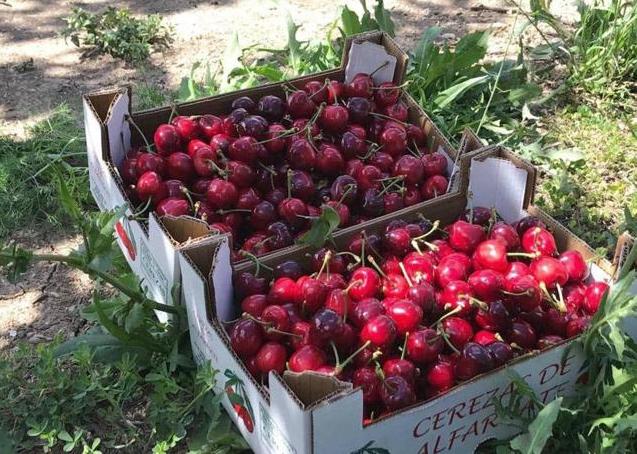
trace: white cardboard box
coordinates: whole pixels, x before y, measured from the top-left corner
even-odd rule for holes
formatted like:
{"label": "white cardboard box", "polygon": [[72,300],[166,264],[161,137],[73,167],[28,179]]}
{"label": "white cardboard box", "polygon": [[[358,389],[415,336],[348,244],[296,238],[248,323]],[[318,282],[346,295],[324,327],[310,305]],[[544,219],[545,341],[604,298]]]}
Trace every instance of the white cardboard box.
{"label": "white cardboard box", "polygon": [[[493,438],[506,438],[515,434],[517,429],[498,423],[492,399],[501,399],[505,405],[513,389],[510,371],[515,371],[533,388],[542,401],[547,402],[572,390],[584,360],[581,349],[571,340],[538,353],[521,357],[504,367],[465,382],[443,395],[415,405],[363,427],[363,407],[362,392],[347,383],[313,373],[297,374],[286,372],[283,377],[271,372],[268,390],[252,379],[240,360],[231,351],[223,323],[236,317],[231,280],[230,251],[226,240],[219,237],[180,251],[184,298],[188,311],[192,346],[197,362],[210,361],[213,367],[219,370],[215,392],[227,392],[228,379],[233,381],[232,391],[241,396],[249,418],[240,418],[228,398],[223,403],[239,429],[254,451],[258,453],[428,453],[471,453],[481,442]],[[472,159],[470,179],[471,200],[494,207],[512,221],[523,216],[529,199],[526,182],[529,174],[491,152],[489,157],[476,157]],[[591,263],[591,280],[609,280],[610,263],[600,259],[600,266]],[[560,226],[558,244],[568,241],[586,252],[587,245]],[[494,178],[502,182],[497,192],[492,191]],[[457,198],[449,197],[449,206],[457,204]],[[563,356],[572,343],[573,348]]]}

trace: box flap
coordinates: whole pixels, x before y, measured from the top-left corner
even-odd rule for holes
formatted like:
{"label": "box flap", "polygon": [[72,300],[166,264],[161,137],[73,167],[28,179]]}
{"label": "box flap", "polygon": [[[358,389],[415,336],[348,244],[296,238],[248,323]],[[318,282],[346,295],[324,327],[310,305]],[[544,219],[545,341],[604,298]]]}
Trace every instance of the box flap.
{"label": "box flap", "polygon": [[480,150],[486,146],[473,131],[469,128],[465,128],[462,135],[460,142],[459,149],[459,154],[465,154]]}
{"label": "box flap", "polygon": [[348,382],[344,382],[332,376],[310,371],[299,373],[288,371],[284,371],[283,378],[288,386],[305,406],[307,408],[336,393],[343,391],[348,391],[352,389],[352,384]]}
{"label": "box flap", "polygon": [[356,74],[361,73],[372,74],[375,86],[385,82],[389,82],[393,81],[397,60],[395,56],[389,54],[384,46],[365,41],[360,43],[353,42],[349,52],[349,57],[345,72],[345,81],[350,82]]}
{"label": "box flap", "polygon": [[499,158],[490,157],[482,161],[471,159],[468,199],[468,206],[495,208],[506,222],[511,223],[522,217],[528,174],[525,170],[517,167],[510,161]]}
{"label": "box flap", "polygon": [[223,236],[220,240],[213,254],[213,259],[209,277],[214,293],[214,307],[217,318],[222,322],[227,322],[236,318],[237,314],[237,309],[234,304],[231,257],[230,243],[227,236]]}

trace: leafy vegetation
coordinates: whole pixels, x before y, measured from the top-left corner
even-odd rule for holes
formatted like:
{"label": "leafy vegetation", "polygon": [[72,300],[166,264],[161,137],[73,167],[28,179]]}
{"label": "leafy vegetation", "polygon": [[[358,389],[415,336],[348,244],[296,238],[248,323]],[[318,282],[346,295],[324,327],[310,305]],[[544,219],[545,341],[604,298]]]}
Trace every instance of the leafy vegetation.
{"label": "leafy vegetation", "polygon": [[65,175],[71,195],[84,207],[93,206],[92,200],[88,186],[88,174],[83,131],[78,126],[69,108],[64,105],[57,109],[45,120],[29,129],[27,139],[19,140],[9,136],[0,136],[0,204],[3,208],[3,214],[0,218],[0,238],[4,238],[18,228],[29,228],[45,220],[54,225],[58,225],[65,217],[55,190],[56,168]]}
{"label": "leafy vegetation", "polygon": [[128,9],[109,7],[101,13],[93,14],[81,8],[74,8],[69,16],[65,18],[66,25],[62,33],[64,37],[72,42],[75,46],[84,48],[83,57],[91,57],[96,55],[105,54],[130,62],[138,63],[147,59],[152,51],[159,51],[169,48],[173,40],[172,35],[172,28],[164,24],[161,16],[157,14],[149,15],[142,19],[135,18]]}
{"label": "leafy vegetation", "polygon": [[[216,396],[212,393],[216,371],[209,366],[197,368],[192,360],[184,308],[155,302],[147,298],[141,290],[139,281],[128,267],[115,241],[114,228],[123,211],[88,214],[84,212],[72,196],[64,179],[59,175],[57,182],[60,202],[83,239],[82,246],[66,255],[38,254],[13,246],[0,247],[0,266],[4,267],[11,279],[16,279],[32,263],[38,261],[60,262],[87,273],[98,285],[88,306],[83,309],[83,317],[97,325],[93,329],[64,343],[56,343],[33,350],[24,347],[11,357],[0,359],[0,391],[5,396],[0,404],[0,436],[20,449],[62,447],[66,452],[81,447],[84,453],[124,449],[133,452],[163,453],[174,447],[189,445],[193,452],[216,449],[220,452],[245,448],[245,443],[231,428],[231,422],[221,411],[219,403],[224,394]],[[154,311],[163,311],[173,315],[167,323],[159,322]]]}

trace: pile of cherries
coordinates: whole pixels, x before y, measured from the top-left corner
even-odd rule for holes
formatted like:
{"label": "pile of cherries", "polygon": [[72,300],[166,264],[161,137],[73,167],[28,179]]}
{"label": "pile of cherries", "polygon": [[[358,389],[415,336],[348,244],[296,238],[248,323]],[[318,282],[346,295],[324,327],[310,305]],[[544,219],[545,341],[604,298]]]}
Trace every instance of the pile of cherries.
{"label": "pile of cherries", "polygon": [[[295,239],[310,227],[312,219],[320,216],[323,204],[332,207],[340,216],[340,227],[352,225],[435,197],[448,191],[447,162],[445,155],[429,151],[423,129],[408,122],[408,107],[400,100],[401,88],[390,82],[375,87],[371,75],[358,74],[349,84],[333,80],[307,82],[302,89],[289,90],[285,99],[269,94],[256,101],[246,96],[235,99],[228,115],[175,116],[169,123],[160,125],[154,133],[154,144],[130,151],[120,170],[123,181],[128,184],[129,196],[139,204],[151,204],[159,215],[192,215],[207,221],[213,229],[232,234],[235,249],[259,255],[293,244]],[[236,252],[236,259],[246,255]]]}
{"label": "pile of cherries", "polygon": [[256,273],[243,272],[235,276],[234,289],[243,315],[228,328],[231,346],[255,378],[265,383],[270,370],[280,373],[287,369],[295,372],[312,371],[335,376],[362,388],[366,421],[447,391],[456,384],[500,366],[520,355],[556,344],[584,331],[609,286],[602,282],[585,283],[590,269],[581,254],[573,250],[558,253],[554,236],[539,218],[527,217],[512,225],[497,220],[489,209],[475,208],[444,229],[426,220],[410,223],[400,220],[391,221],[382,234],[361,233],[353,238],[342,253],[324,247],[309,257],[306,269],[296,260],[283,261],[272,270],[270,281]]}

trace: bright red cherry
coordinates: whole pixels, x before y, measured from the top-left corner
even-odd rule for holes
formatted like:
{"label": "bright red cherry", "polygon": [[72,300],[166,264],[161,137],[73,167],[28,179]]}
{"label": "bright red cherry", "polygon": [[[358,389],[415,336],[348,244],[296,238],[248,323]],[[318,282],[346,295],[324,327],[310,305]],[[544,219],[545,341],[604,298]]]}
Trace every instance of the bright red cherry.
{"label": "bright red cherry", "polygon": [[504,242],[508,251],[510,252],[518,249],[520,243],[520,239],[518,234],[516,230],[511,226],[503,222],[498,222],[490,229],[489,239],[494,240],[499,240]]}
{"label": "bright red cherry", "polygon": [[312,313],[316,311],[324,305],[329,293],[329,289],[325,283],[317,279],[308,277],[299,284],[302,278],[297,281],[297,285],[300,289],[301,297],[301,307]]}
{"label": "bright red cherry", "polygon": [[584,300],[582,306],[585,312],[591,315],[596,313],[601,303],[603,297],[609,288],[608,284],[601,282],[595,282],[588,285],[584,296]]}
{"label": "bright red cherry", "polygon": [[139,199],[143,201],[147,201],[149,197],[154,197],[162,188],[162,179],[156,172],[152,171],[148,171],[140,176],[135,187],[136,192]]}
{"label": "bright red cherry", "polygon": [[476,332],[475,331],[472,341],[484,346],[486,346],[492,343],[497,341],[498,339],[496,335],[493,331],[487,330],[480,330]]}
{"label": "bright red cherry", "polygon": [[200,136],[201,131],[200,129],[198,120],[183,116],[177,116],[173,118],[171,123],[174,125],[182,141],[183,142],[187,142]]}
{"label": "bright red cherry", "polygon": [[366,298],[374,297],[377,293],[380,286],[380,279],[377,273],[374,269],[367,267],[358,267],[352,274],[350,280],[349,296],[355,301],[360,301]]}
{"label": "bright red cherry", "polygon": [[589,268],[580,252],[574,250],[570,250],[564,252],[558,256],[558,260],[564,265],[568,274],[569,282],[578,282],[584,280],[588,276]]}
{"label": "bright red cherry", "polygon": [[530,274],[505,279],[506,302],[511,310],[520,310],[530,312],[537,308],[541,302],[542,298],[542,294],[537,280]]}
{"label": "bright red cherry", "polygon": [[394,158],[396,158],[404,154],[407,148],[407,136],[405,131],[401,129],[392,127],[393,128],[385,128],[379,138],[379,144],[382,148],[383,152],[387,153]]}
{"label": "bright red cherry", "polygon": [[452,363],[445,360],[437,360],[432,364],[427,373],[426,376],[427,383],[434,388],[436,392],[440,392],[445,391],[452,387],[455,383],[455,376]]}
{"label": "bright red cherry", "polygon": [[514,279],[514,278],[530,274],[528,267],[525,263],[517,261],[511,262],[509,268],[504,275],[505,279],[510,280]]}
{"label": "bright red cherry", "polygon": [[308,370],[316,370],[325,365],[327,360],[324,351],[313,345],[304,345],[294,352],[290,357],[288,361],[288,366],[291,371],[296,372],[302,372]]}
{"label": "bright red cherry", "polygon": [[544,284],[549,289],[553,289],[558,286],[564,286],[568,280],[568,274],[563,264],[555,258],[545,256],[541,256],[531,262],[529,269],[531,273],[540,284]]}
{"label": "bright red cherry", "polygon": [[263,311],[267,305],[266,295],[260,294],[255,294],[246,297],[242,300],[241,305],[241,311],[247,313],[254,317],[260,317]]}
{"label": "bright red cherry", "polygon": [[352,310],[352,308],[354,305],[351,300],[347,293],[342,289],[339,288],[330,290],[326,299],[325,300],[325,307],[332,310],[337,313],[341,317],[347,317]]}
{"label": "bright red cherry", "polygon": [[420,307],[408,300],[399,300],[390,306],[386,314],[394,321],[399,334],[403,335],[406,333],[414,331],[421,323],[423,318],[423,312]]}
{"label": "bright red cherry", "polygon": [[160,201],[156,206],[156,211],[159,216],[163,216],[167,215],[176,217],[188,215],[191,211],[189,202],[181,197],[169,197]]}
{"label": "bright red cherry", "polygon": [[393,170],[393,176],[402,176],[407,184],[417,185],[421,183],[424,177],[424,167],[421,160],[411,155],[402,155],[395,163]]}
{"label": "bright red cherry", "polygon": [[379,315],[368,321],[363,327],[361,331],[360,336],[362,342],[368,342],[378,347],[388,347],[396,340],[397,330],[395,323],[391,318],[385,315]]}
{"label": "bright red cherry", "polygon": [[261,347],[256,356],[256,363],[258,368],[262,373],[266,374],[271,371],[274,372],[283,373],[286,366],[287,352],[284,346],[277,342],[267,342]]}
{"label": "bright red cherry", "polygon": [[474,269],[478,270],[483,269],[490,269],[502,273],[506,272],[510,266],[507,257],[507,246],[503,241],[497,240],[487,240],[478,244],[472,256]]}
{"label": "bright red cherry", "polygon": [[272,284],[268,293],[267,297],[269,304],[281,305],[289,303],[299,304],[302,300],[302,295],[301,290],[295,281],[288,277],[282,277],[275,280]]}
{"label": "bright red cherry", "polygon": [[391,105],[396,103],[400,96],[400,89],[392,82],[382,82],[376,89],[374,95],[374,101],[379,107],[383,107]]}
{"label": "bright red cherry", "polygon": [[431,154],[425,154],[421,159],[423,163],[425,175],[426,179],[427,178],[437,175],[445,175],[447,170],[447,160],[442,153],[433,153]]}
{"label": "bright red cherry", "polygon": [[471,224],[465,221],[459,220],[447,227],[447,231],[449,236],[448,241],[451,246],[456,250],[468,254],[473,252],[480,242],[484,241],[485,235],[485,230],[479,225],[475,224]]}
{"label": "bright red cherry", "polygon": [[534,227],[526,230],[522,236],[521,242],[522,248],[525,252],[538,255],[553,256],[557,254],[557,248],[554,236],[547,230],[541,227]]}
{"label": "bright red cherry", "polygon": [[203,134],[209,141],[214,136],[223,132],[222,129],[222,120],[218,117],[214,115],[206,114],[199,117],[198,121],[200,130]]}
{"label": "bright red cherry", "polygon": [[435,175],[427,178],[422,186],[421,193],[422,197],[426,200],[429,200],[437,197],[447,192],[448,184],[448,180],[444,176],[440,175]]}
{"label": "bright red cherry", "polygon": [[436,281],[440,287],[446,287],[451,281],[466,280],[470,273],[472,268],[472,262],[466,255],[459,253],[451,253],[440,260],[436,269]]}
{"label": "bright red cherry", "polygon": [[474,296],[470,286],[467,282],[459,280],[449,282],[445,287],[444,287],[437,300],[438,308],[441,311],[445,311],[458,310],[458,314],[461,316],[465,316],[471,313],[473,309],[471,302],[471,298]]}

